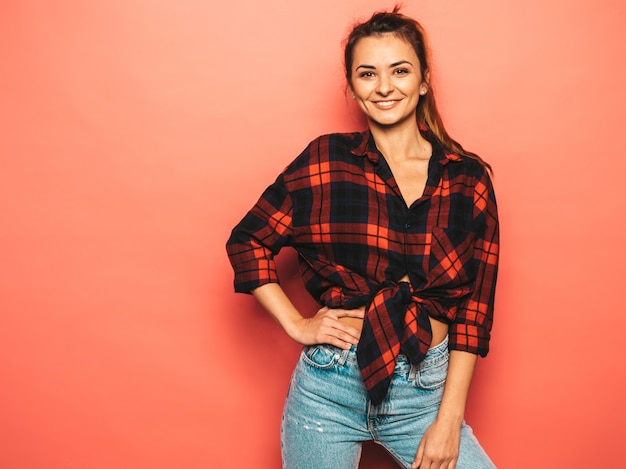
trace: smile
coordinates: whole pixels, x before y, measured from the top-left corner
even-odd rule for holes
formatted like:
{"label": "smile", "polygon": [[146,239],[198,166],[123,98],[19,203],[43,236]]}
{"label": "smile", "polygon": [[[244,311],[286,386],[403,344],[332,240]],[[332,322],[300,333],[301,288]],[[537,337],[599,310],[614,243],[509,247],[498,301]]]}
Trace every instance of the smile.
{"label": "smile", "polygon": [[397,104],[400,101],[398,100],[390,100],[388,101],[375,101],[374,103],[377,107],[382,108],[390,108]]}

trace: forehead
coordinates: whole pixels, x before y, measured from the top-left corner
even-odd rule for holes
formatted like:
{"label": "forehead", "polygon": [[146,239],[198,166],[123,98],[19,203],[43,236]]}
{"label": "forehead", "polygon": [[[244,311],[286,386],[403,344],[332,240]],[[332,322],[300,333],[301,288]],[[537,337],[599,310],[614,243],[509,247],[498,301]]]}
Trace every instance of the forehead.
{"label": "forehead", "polygon": [[412,46],[406,40],[392,33],[385,33],[385,34],[369,36],[360,39],[356,44],[353,51],[353,67],[357,67],[364,64],[379,66],[387,65],[401,61],[408,61],[415,66],[419,68],[419,60]]}

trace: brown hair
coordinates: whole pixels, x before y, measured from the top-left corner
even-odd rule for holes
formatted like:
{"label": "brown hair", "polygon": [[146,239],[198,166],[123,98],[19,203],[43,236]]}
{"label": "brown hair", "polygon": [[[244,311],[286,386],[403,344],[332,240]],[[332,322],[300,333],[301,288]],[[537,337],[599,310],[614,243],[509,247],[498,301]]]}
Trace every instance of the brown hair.
{"label": "brown hair", "polygon": [[[388,33],[394,34],[409,43],[415,51],[420,63],[420,70],[424,81],[429,77],[430,53],[427,42],[427,37],[424,29],[417,21],[400,13],[400,6],[396,5],[390,13],[385,11],[374,13],[369,20],[356,24],[345,41],[344,46],[344,63],[347,82],[351,85],[352,77],[353,55],[354,49],[359,40],[366,37]],[[450,137],[446,130],[436,105],[435,96],[431,85],[427,82],[429,90],[425,95],[420,98],[417,108],[417,119],[419,127],[426,128],[432,134],[443,147],[452,152],[477,160],[492,172],[491,166],[477,155],[464,149],[461,144]]]}

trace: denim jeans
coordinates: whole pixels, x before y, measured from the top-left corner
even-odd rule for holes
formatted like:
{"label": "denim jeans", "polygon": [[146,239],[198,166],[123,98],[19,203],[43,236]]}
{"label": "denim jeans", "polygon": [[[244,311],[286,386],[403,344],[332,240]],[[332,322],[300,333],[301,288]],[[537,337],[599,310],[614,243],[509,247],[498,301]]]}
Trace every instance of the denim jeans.
{"label": "denim jeans", "polygon": [[[303,350],[293,375],[283,413],[281,432],[283,467],[287,469],[352,469],[358,467],[363,441],[372,440],[382,445],[403,468],[410,468],[422,436],[436,417],[443,392],[449,360],[448,344],[447,340],[429,350],[423,362],[417,366],[411,365],[404,356],[400,356],[388,394],[380,405],[372,405],[363,384],[356,359],[356,348],[344,350],[328,345],[307,346]],[[490,469],[495,467],[479,444],[470,427],[463,422],[461,433],[461,442],[457,469]]]}

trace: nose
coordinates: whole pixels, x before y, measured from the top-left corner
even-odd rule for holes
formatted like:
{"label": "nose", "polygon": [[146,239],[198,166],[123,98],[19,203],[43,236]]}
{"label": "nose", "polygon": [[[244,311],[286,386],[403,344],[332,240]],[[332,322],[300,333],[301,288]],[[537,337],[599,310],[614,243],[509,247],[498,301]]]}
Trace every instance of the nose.
{"label": "nose", "polygon": [[393,82],[388,74],[380,74],[377,89],[376,91],[381,95],[385,96],[389,94],[393,91]]}

